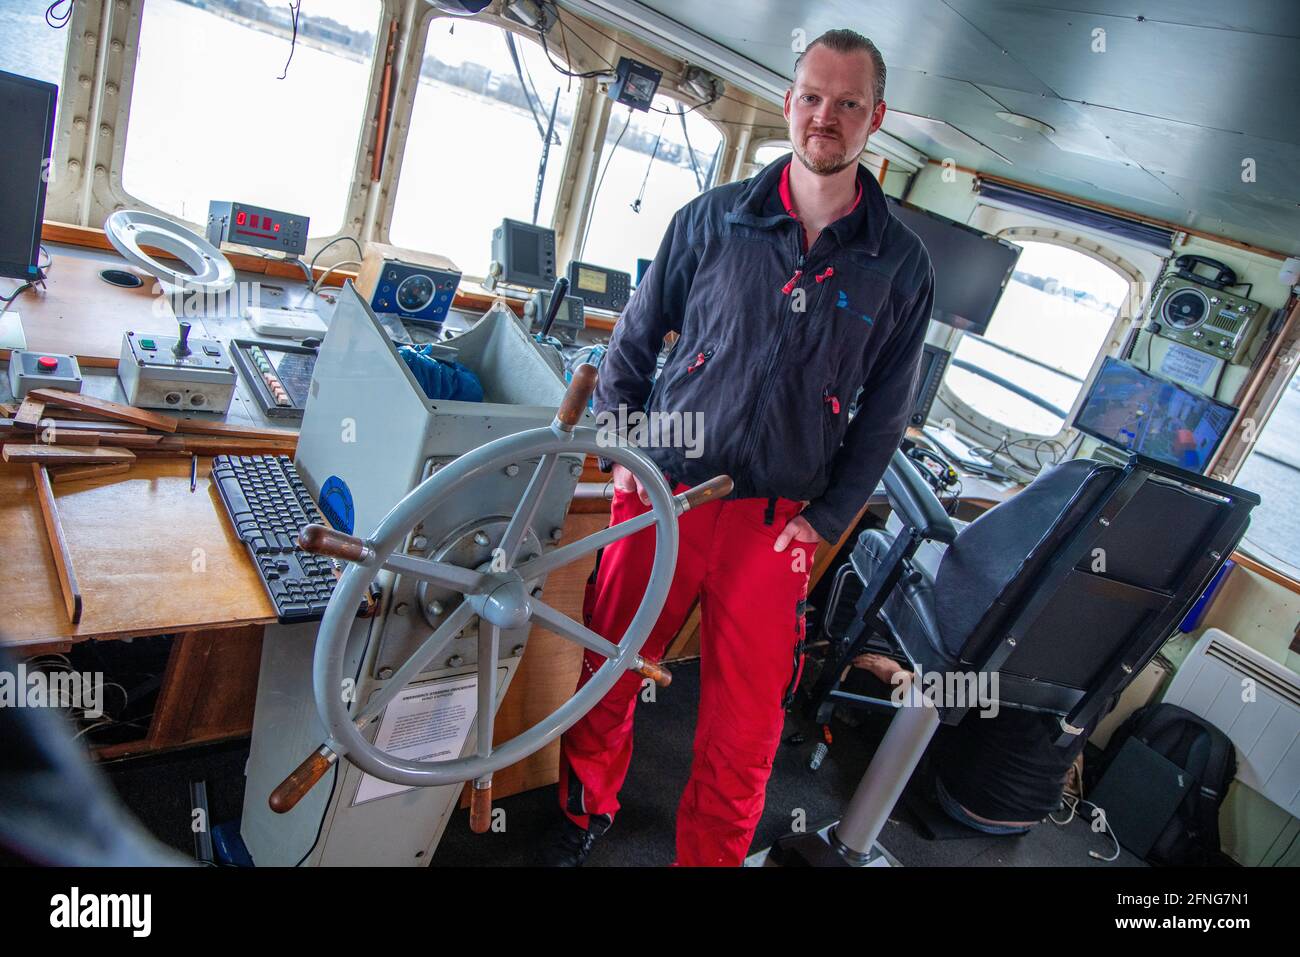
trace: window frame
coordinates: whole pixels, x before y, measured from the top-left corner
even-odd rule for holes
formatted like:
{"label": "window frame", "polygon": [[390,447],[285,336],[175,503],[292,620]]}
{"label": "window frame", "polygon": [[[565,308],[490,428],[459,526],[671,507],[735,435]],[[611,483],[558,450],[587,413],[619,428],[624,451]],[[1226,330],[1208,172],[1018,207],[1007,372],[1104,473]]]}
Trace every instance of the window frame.
{"label": "window frame", "polygon": [[[1010,427],[983,414],[960,398],[948,384],[946,373],[938,391],[938,398],[960,422],[972,427],[996,443],[1005,435],[1012,441],[1055,441],[1068,449],[1080,434],[1071,425],[1105,358],[1118,355],[1129,329],[1140,320],[1145,302],[1135,305],[1132,294],[1124,298],[1092,363],[1060,429],[1054,435],[1039,435]],[[1136,288],[1146,289],[1148,285],[1138,268],[1123,257],[1094,240],[1062,230],[1037,226],[1009,226],[999,230],[993,235],[1011,241],[1046,243],[1071,249],[1111,268],[1129,284],[1130,291]],[[966,332],[937,323],[949,333],[938,345],[954,354]]]}

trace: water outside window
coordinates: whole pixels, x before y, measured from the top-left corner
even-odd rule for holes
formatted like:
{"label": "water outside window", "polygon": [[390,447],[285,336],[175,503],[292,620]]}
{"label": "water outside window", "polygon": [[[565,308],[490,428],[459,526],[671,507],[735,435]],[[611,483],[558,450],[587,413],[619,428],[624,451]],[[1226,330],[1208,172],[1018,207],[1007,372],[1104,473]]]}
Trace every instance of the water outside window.
{"label": "water outside window", "polygon": [[379,0],[315,0],[302,6],[292,61],[288,63],[293,29],[287,6],[271,6],[250,0],[149,0],[144,4],[123,166],[123,186],[128,194],[189,222],[204,224],[210,200],[235,200],[311,217],[310,235],[327,235],[340,231],[353,176],[381,10]]}
{"label": "water outside window", "polygon": [[1005,427],[1043,437],[1058,434],[1128,292],[1128,281],[1118,271],[1074,249],[1049,243],[1017,241],[1025,249],[984,336],[963,335],[953,356],[1016,384],[1063,411],[1056,414],[975,373],[950,366],[944,381],[955,394],[978,412]]}

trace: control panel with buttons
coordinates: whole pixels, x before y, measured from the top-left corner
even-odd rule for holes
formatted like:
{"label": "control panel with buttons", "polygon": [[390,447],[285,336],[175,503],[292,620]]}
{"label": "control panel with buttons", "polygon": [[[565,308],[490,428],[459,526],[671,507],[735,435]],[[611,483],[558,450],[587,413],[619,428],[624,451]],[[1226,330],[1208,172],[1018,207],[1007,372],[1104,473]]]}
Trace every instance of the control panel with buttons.
{"label": "control panel with buttons", "polygon": [[124,334],[118,369],[118,375],[129,404],[144,408],[224,413],[229,409],[237,381],[236,370],[219,340],[191,337],[189,322],[179,322],[179,335],[128,332]]}
{"label": "control panel with buttons", "polygon": [[235,364],[244,378],[246,388],[254,397],[268,417],[301,419],[307,403],[317,352],[309,347],[280,342],[234,339],[230,344]]}
{"label": "control panel with buttons", "polygon": [[10,392],[15,398],[22,399],[31,389],[52,388],[73,392],[81,392],[83,382],[76,356],[14,349],[11,353],[8,370]]}
{"label": "control panel with buttons", "polygon": [[429,268],[397,261],[388,261],[384,265],[370,301],[371,307],[376,314],[397,316],[405,320],[440,326],[445,320],[461,277],[461,273]]}
{"label": "control panel with buttons", "polygon": [[236,202],[211,201],[209,208],[206,236],[211,243],[219,248],[223,243],[236,244],[278,251],[290,257],[302,255],[306,251],[309,217]]}

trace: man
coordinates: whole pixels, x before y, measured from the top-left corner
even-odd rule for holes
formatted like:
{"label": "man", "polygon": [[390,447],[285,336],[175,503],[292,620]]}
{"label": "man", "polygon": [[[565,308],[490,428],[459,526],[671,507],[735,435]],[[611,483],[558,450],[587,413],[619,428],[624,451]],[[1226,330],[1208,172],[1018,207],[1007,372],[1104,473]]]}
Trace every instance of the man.
{"label": "man", "polygon": [[[813,41],[799,58],[784,107],[794,153],[749,180],[715,188],[679,210],[638,290],[617,325],[601,369],[595,400],[597,413],[640,412],[698,416],[701,449],[646,448],[677,490],[725,472],[735,480],[734,497],[689,511],[680,520],[680,549],[672,590],[641,654],[657,661],[698,600],[701,607],[701,693],[692,772],[677,813],[677,864],[738,866],[744,858],[763,807],[764,791],[801,665],[808,577],[818,545],[839,540],[873,491],[904,431],[932,302],[932,269],[921,242],[890,214],[880,187],[857,160],[885,115],[883,58],[871,41],[849,30],[834,30]],[[632,715],[642,679],[629,671],[598,706],[562,737],[560,801],[566,817],[550,862],[578,866],[613,819],[631,755]],[[646,529],[603,550],[587,610],[591,629],[619,641],[640,602],[653,556],[653,529]],[[612,524],[646,511],[649,502],[630,472],[615,466]],[[681,336],[656,381],[657,356],[668,332]],[[588,652],[579,685],[604,661]],[[847,409],[861,386],[860,408],[850,425]]]}

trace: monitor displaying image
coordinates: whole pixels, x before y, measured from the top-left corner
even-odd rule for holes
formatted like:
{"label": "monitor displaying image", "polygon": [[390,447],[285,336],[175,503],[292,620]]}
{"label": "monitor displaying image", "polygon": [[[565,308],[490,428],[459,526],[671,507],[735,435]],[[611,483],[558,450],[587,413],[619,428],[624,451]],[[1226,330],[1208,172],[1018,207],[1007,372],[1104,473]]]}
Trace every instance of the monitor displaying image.
{"label": "monitor displaying image", "polygon": [[1236,413],[1235,408],[1116,359],[1107,357],[1073,423],[1079,430],[1123,451],[1130,451],[1198,473],[1203,473],[1231,425]]}

